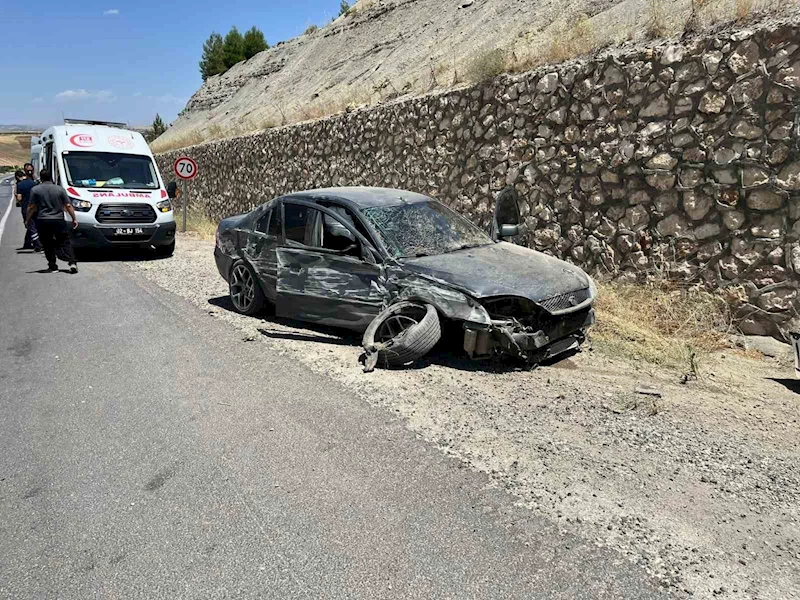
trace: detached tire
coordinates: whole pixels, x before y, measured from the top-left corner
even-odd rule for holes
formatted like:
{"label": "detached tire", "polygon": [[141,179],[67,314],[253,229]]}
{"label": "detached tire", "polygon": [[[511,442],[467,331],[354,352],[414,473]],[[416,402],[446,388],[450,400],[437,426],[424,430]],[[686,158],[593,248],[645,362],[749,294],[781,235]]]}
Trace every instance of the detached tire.
{"label": "detached tire", "polygon": [[403,301],[391,306],[376,316],[365,332],[362,343],[368,355],[377,353],[377,364],[386,367],[398,367],[408,365],[429,353],[441,338],[441,328],[437,311],[432,305]]}

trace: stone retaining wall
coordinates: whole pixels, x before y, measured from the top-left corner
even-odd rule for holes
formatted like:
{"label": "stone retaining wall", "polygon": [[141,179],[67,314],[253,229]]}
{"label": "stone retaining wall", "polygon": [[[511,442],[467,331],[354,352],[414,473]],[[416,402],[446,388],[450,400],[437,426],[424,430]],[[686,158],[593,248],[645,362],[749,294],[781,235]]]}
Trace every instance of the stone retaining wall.
{"label": "stone retaining wall", "polygon": [[[496,193],[509,184],[518,188],[528,231],[520,242],[579,264],[594,274],[634,281],[658,274],[720,290],[735,306],[745,332],[778,335],[780,329],[800,326],[797,297],[800,269],[800,113],[800,23],[787,21],[766,23],[753,30],[728,31],[676,42],[604,52],[594,57],[438,95],[428,96],[247,136],[195,146],[184,151],[199,162],[201,174],[192,187],[192,197],[212,219],[243,212],[275,196],[295,190],[340,185],[372,185],[405,188],[434,196],[486,227],[490,220]],[[158,156],[161,171],[167,176],[177,152]]]}

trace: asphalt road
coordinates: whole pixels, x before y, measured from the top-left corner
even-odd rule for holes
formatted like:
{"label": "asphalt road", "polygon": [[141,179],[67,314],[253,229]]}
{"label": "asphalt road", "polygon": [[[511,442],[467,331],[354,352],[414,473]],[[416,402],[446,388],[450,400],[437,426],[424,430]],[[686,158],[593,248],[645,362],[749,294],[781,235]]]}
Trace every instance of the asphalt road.
{"label": "asphalt road", "polygon": [[[243,342],[240,333],[162,290],[139,281],[118,261],[82,263],[80,274],[36,272],[46,267],[44,256],[15,252],[24,235],[18,211],[12,208],[0,246],[0,598],[654,598],[665,594],[644,572],[617,553],[561,531],[557,525],[515,505],[512,497],[419,439],[397,419],[259,344]],[[0,183],[0,219],[8,205],[11,188]]]}

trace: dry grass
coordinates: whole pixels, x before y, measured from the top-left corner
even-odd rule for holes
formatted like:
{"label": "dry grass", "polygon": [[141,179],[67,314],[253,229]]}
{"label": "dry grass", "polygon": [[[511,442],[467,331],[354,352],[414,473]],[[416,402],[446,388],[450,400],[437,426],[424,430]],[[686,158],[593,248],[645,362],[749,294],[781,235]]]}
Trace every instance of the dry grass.
{"label": "dry grass", "polygon": [[729,307],[723,299],[708,292],[680,289],[667,283],[646,285],[618,284],[601,284],[596,307],[598,322],[591,332],[593,344],[612,355],[618,355],[635,360],[643,360],[657,365],[680,368],[690,371],[695,371],[697,357],[707,353],[731,347],[728,334],[733,332],[732,317]]}
{"label": "dry grass", "polygon": [[13,133],[5,134],[0,134],[0,165],[7,166],[13,166],[22,165],[26,162],[30,161],[30,142],[32,133]]}
{"label": "dry grass", "polygon": [[646,31],[648,37],[653,39],[663,37],[669,34],[669,28],[667,24],[666,12],[665,11],[664,0],[649,0],[648,9]]}
{"label": "dry grass", "polygon": [[737,21],[742,21],[748,19],[753,13],[755,8],[755,4],[754,0],[736,0],[735,5],[735,16]]}
{"label": "dry grass", "polygon": [[472,59],[467,67],[466,74],[467,80],[474,83],[480,83],[494,78],[507,70],[506,65],[506,52],[498,48],[480,54]]}
{"label": "dry grass", "polygon": [[[200,210],[190,208],[187,212],[187,224],[186,231],[196,238],[207,240],[214,240],[215,238],[218,222],[209,218]],[[183,231],[183,216],[182,209],[176,209],[175,216],[178,227],[178,231]]]}
{"label": "dry grass", "polygon": [[547,52],[544,57],[546,62],[561,62],[591,52],[595,47],[596,34],[589,18],[585,14],[579,16],[568,25],[557,28],[551,38]]}

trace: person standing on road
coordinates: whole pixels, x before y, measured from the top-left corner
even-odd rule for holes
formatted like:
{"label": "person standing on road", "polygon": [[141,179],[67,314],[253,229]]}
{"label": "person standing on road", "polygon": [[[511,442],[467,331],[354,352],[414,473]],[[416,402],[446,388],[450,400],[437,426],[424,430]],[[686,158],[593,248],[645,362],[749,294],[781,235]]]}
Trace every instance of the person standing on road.
{"label": "person standing on road", "polygon": [[[20,205],[23,221],[27,221],[27,215],[31,191],[37,185],[34,179],[34,170],[31,163],[25,163],[24,168],[25,178],[17,184],[16,197],[19,207]],[[40,241],[36,223],[32,221],[26,227],[25,239],[21,250],[28,250],[32,249],[37,252],[42,252],[42,246]]]}
{"label": "person standing on road", "polygon": [[64,188],[52,182],[50,173],[48,169],[41,169],[40,174],[41,183],[34,188],[31,193],[27,216],[26,225],[30,223],[35,217],[40,239],[48,262],[48,272],[54,272],[58,270],[56,259],[57,257],[69,264],[70,272],[74,274],[78,272],[74,251],[71,240],[71,230],[64,218],[65,210],[72,219],[72,229],[77,228],[78,224],[75,212],[70,200]]}
{"label": "person standing on road", "polygon": [[[16,170],[14,174],[14,181],[12,191],[16,206],[21,208],[21,201],[17,194],[17,187],[20,182],[25,179],[25,175],[23,170]],[[25,219],[25,215],[23,215],[23,220]]]}

